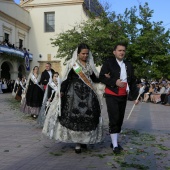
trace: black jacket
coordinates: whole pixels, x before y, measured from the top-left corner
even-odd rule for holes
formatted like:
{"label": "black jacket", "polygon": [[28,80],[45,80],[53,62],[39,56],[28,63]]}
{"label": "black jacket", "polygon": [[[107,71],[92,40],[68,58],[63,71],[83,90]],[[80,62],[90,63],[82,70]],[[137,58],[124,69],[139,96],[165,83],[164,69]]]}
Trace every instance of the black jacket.
{"label": "black jacket", "polygon": [[[107,88],[116,93],[118,93],[118,85],[117,87],[116,82],[119,78],[120,80],[120,67],[118,63],[117,62],[115,57],[113,57],[108,59],[107,59],[103,65],[100,72],[99,78],[101,82],[105,84]],[[127,75],[127,80],[130,90],[130,95],[133,101],[134,100],[137,98],[138,94],[138,89],[136,85],[136,77],[134,75],[134,71],[132,66],[130,62],[126,61],[124,61],[126,69]],[[107,74],[110,73],[110,78],[108,78],[104,75]]]}
{"label": "black jacket", "polygon": [[[47,85],[49,81],[50,76],[47,70],[44,70],[41,75],[40,84],[45,85]],[[53,71],[55,70],[51,69],[52,74],[55,72]]]}

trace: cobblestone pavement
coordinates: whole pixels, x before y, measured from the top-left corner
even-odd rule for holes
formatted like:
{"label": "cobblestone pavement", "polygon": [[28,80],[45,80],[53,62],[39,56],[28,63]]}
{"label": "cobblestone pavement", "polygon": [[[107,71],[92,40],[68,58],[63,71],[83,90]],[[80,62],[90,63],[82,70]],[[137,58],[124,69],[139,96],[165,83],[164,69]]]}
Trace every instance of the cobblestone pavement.
{"label": "cobblestone pavement", "polygon": [[107,112],[105,104],[103,108],[102,113],[104,120],[104,138],[103,142],[95,145],[89,145],[87,150],[83,150],[82,154],[75,154],[74,149],[74,144],[69,144],[58,142],[45,138],[41,133],[41,128],[37,127],[36,121],[19,112],[19,103],[9,94],[0,94],[0,170],[89,170],[93,169],[102,170],[112,169],[129,170],[147,169],[156,170],[170,170],[170,114],[170,107],[159,104],[145,103],[139,103],[135,108],[129,120],[126,119],[133,105],[133,101],[128,101],[124,123],[122,132],[120,135],[120,142],[124,149],[121,155],[117,156],[114,155],[110,147],[110,138],[108,132],[108,123]]}

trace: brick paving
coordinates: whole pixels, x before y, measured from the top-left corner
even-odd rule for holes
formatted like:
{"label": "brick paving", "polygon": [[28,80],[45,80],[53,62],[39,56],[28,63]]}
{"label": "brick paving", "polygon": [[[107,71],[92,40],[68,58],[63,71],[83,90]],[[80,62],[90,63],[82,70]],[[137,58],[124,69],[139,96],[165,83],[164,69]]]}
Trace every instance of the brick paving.
{"label": "brick paving", "polygon": [[82,154],[75,154],[74,149],[74,144],[68,144],[51,140],[48,139],[41,134],[41,128],[37,127],[36,121],[19,112],[19,103],[9,94],[0,94],[0,170],[86,170],[95,169],[99,170],[116,169],[125,169],[130,170],[137,169],[166,170],[170,169],[170,113],[170,107],[159,104],[145,103],[140,103],[135,108],[129,120],[126,119],[133,105],[133,102],[128,101],[122,133],[120,135],[120,141],[125,151],[120,156],[115,156],[109,146],[110,144],[110,138],[108,132],[108,121],[106,107],[103,107],[102,113],[104,120],[104,129],[105,137],[102,143],[88,146],[88,150],[83,150]]}

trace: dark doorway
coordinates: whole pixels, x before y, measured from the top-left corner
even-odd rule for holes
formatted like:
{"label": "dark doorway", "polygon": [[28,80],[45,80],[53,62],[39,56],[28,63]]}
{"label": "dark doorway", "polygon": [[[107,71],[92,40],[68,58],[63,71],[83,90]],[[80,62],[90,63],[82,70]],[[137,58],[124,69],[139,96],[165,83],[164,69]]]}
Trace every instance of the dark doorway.
{"label": "dark doorway", "polygon": [[25,69],[23,65],[20,65],[18,68],[18,77],[21,79],[24,75],[25,77]]}
{"label": "dark doorway", "polygon": [[6,62],[4,62],[1,66],[1,78],[4,78],[9,80],[10,78],[10,68],[8,63]]}

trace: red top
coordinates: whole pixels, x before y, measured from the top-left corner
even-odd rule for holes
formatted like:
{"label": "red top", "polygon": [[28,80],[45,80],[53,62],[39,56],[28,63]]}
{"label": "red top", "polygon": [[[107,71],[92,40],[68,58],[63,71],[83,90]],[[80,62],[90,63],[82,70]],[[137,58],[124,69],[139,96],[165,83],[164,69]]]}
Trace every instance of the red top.
{"label": "red top", "polygon": [[121,88],[122,87],[118,87],[118,93],[116,93],[112,91],[106,87],[105,89],[105,93],[108,94],[116,96],[123,96],[127,95],[127,90],[126,92],[127,84],[128,83],[124,82],[125,86]]}

